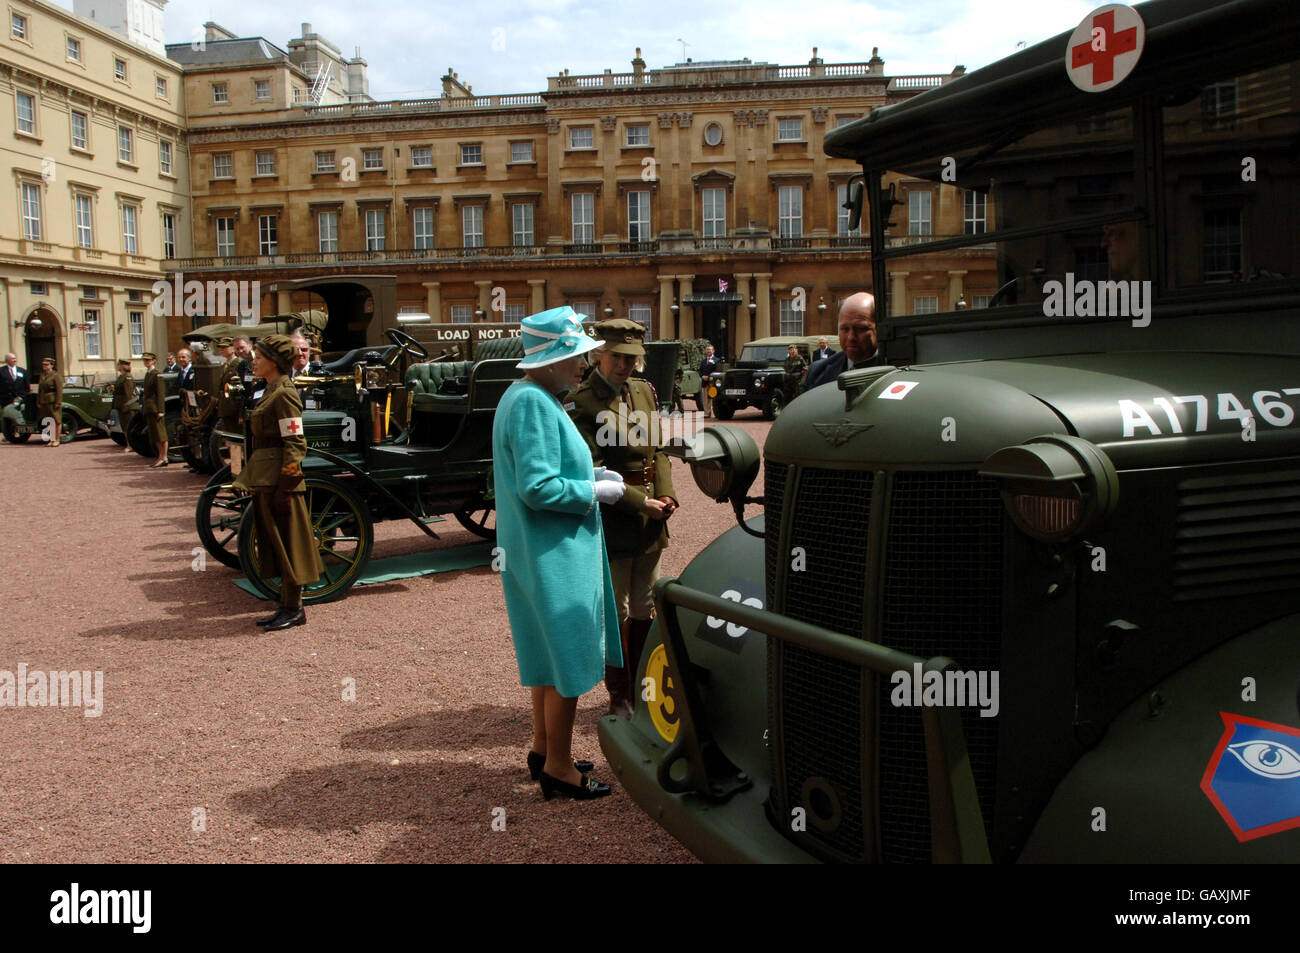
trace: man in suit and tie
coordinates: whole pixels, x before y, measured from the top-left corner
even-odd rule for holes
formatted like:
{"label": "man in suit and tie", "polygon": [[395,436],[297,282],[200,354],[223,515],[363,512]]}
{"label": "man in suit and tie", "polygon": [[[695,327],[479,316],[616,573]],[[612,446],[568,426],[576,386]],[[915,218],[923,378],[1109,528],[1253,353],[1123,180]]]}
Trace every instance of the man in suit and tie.
{"label": "man in suit and tie", "polygon": [[828,341],[826,337],[819,338],[817,349],[813,351],[811,360],[813,364],[819,360],[830,357],[835,353],[828,345]]}
{"label": "man in suit and tie", "polygon": [[846,299],[839,312],[839,338],[842,350],[813,364],[807,375],[805,391],[833,381],[844,371],[857,367],[882,365],[884,361],[879,352],[874,314],[875,304],[873,295],[866,292],[859,292]]}
{"label": "man in suit and tie", "polygon": [[712,398],[709,397],[708,390],[711,385],[710,375],[718,371],[721,363],[715,354],[713,344],[707,344],[698,372],[701,380],[700,401],[706,417],[713,417]]}
{"label": "man in suit and tie", "polygon": [[0,372],[0,406],[7,405],[29,393],[30,387],[30,381],[26,369],[18,366],[16,354],[8,352],[5,356],[5,366]]}
{"label": "man in suit and tie", "polygon": [[161,373],[177,373],[180,369],[174,354],[170,353],[167,356],[167,361]]}
{"label": "man in suit and tie", "polygon": [[178,389],[183,390],[195,390],[195,374],[191,352],[187,349],[180,349],[176,355],[178,370]]}
{"label": "man in suit and tie", "polygon": [[290,379],[295,378],[304,373],[310,360],[311,343],[300,331],[296,331],[289,337],[295,348],[295,356],[290,372]]}

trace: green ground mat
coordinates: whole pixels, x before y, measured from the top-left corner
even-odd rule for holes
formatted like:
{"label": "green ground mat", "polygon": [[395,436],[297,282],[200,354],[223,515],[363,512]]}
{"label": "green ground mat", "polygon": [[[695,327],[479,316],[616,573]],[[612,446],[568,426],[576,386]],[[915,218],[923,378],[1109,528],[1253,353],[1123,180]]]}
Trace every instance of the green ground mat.
{"label": "green ground mat", "polygon": [[[488,565],[491,561],[493,542],[483,542],[472,545],[370,560],[356,585],[363,585],[387,582],[396,580]],[[237,586],[250,593],[265,599],[247,578],[241,577],[234,581]]]}

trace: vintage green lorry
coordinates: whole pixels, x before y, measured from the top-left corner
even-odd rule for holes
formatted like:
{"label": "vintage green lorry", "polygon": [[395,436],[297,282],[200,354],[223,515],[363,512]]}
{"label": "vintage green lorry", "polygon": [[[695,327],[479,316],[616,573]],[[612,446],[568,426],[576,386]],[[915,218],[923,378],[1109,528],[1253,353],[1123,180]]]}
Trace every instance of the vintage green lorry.
{"label": "vintage green lorry", "polygon": [[[647,814],[701,858],[714,861],[980,862],[1293,862],[1300,853],[1300,172],[1300,8],[1288,0],[1157,0],[1133,8],[1110,7],[1042,44],[826,134],[825,151],[862,164],[849,201],[864,206],[880,345],[889,366],[858,368],[795,399],[774,424],[762,451],[736,427],[708,427],[684,454],[700,487],[740,519],[674,578],[657,583],[658,619],[636,673],[643,689],[632,721],[601,719],[600,743],[620,783]],[[905,236],[888,218],[904,192],[956,187],[988,226],[957,235]],[[956,257],[995,273],[975,307],[909,315],[908,280]]]}

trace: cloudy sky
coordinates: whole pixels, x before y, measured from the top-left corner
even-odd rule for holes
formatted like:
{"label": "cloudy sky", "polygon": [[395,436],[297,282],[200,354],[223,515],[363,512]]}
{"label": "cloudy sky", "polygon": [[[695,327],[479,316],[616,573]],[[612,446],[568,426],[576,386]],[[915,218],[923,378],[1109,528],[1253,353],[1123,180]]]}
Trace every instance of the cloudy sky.
{"label": "cloudy sky", "polygon": [[[169,0],[165,16],[168,43],[200,38],[201,24],[211,19],[239,36],[261,36],[282,47],[299,34],[304,21],[350,57],[358,45],[367,62],[371,95],[377,100],[439,95],[441,75],[450,67],[480,95],[542,91],[548,77],[567,68],[574,74],[628,71],[638,45],[649,69],[670,65],[688,57],[699,60],[748,58],[783,65],[806,64],[815,45],[825,62],[862,62],[879,46],[888,74],[947,73],[958,63],[974,69],[1014,52],[1020,41],[1030,45],[1074,27],[1101,0],[875,0],[866,3],[841,0],[718,0],[706,6],[697,0],[484,0],[454,3],[423,0],[384,0],[360,4],[353,0],[320,0],[273,4],[236,0]],[[55,0],[71,10],[73,0]],[[373,8],[374,17],[358,11]]]}

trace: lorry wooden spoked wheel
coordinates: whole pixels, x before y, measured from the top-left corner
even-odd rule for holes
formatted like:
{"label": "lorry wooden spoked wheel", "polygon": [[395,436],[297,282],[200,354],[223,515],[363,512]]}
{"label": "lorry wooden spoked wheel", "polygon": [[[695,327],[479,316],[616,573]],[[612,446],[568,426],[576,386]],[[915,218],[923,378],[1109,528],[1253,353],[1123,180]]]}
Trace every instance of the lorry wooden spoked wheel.
{"label": "lorry wooden spoked wheel", "polygon": [[496,520],[494,507],[490,503],[481,508],[461,511],[454,514],[457,521],[467,530],[481,538],[494,541],[496,537]]}
{"label": "lorry wooden spoked wheel", "polygon": [[226,466],[216,472],[201,492],[196,506],[195,521],[200,541],[206,551],[223,564],[234,569],[240,569],[237,538],[244,510],[251,498],[247,493],[230,485],[232,479],[230,468]]}
{"label": "lorry wooden spoked wheel", "polygon": [[[359,579],[373,551],[373,524],[366,504],[343,482],[324,475],[310,475],[305,480],[305,497],[324,572],[318,581],[303,588],[303,605],[335,600],[342,597]],[[240,522],[238,545],[240,567],[255,588],[270,599],[279,600],[280,578],[267,574],[276,572],[278,567],[268,566],[264,573],[257,545],[255,526],[256,518],[255,507],[248,505]]]}

